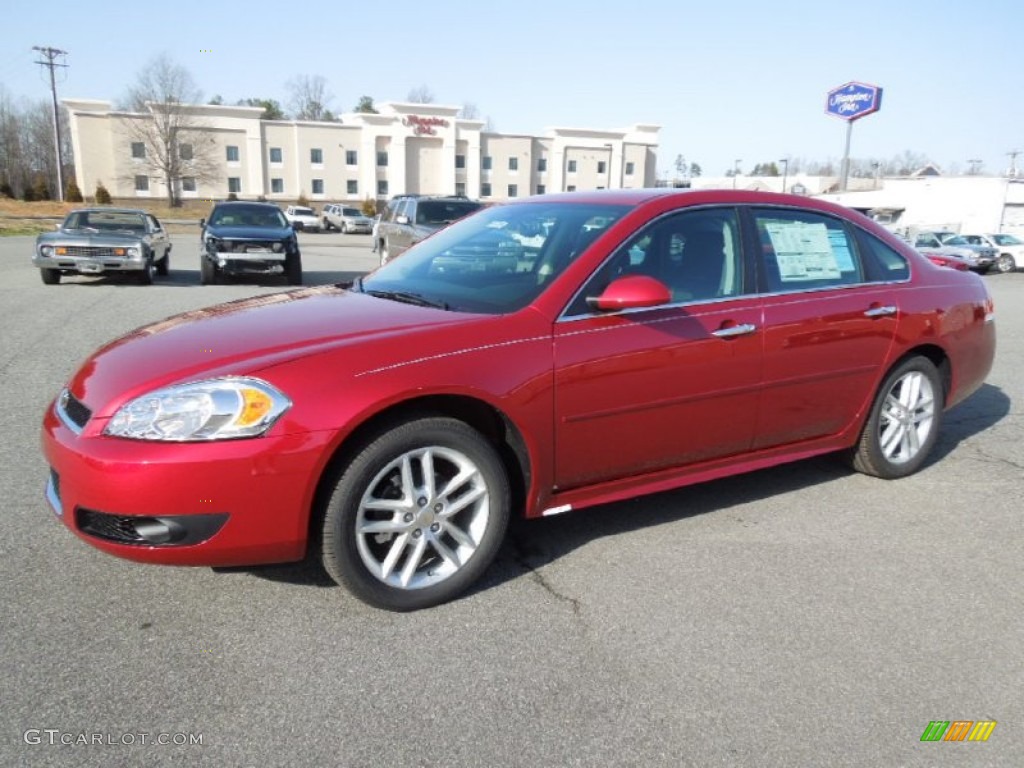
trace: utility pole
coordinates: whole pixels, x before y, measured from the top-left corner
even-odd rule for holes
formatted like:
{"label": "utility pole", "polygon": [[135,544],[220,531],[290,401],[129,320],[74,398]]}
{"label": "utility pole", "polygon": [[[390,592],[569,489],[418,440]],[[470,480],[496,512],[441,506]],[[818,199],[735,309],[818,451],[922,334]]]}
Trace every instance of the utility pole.
{"label": "utility pole", "polygon": [[1014,150],[1007,153],[1010,158],[1010,166],[1008,170],[1008,178],[1016,178],[1017,176],[1016,158],[1022,152],[1019,150]]}
{"label": "utility pole", "polygon": [[978,175],[979,170],[982,163],[982,160],[978,158],[973,158],[968,160],[970,167],[968,175],[973,176]]}
{"label": "utility pole", "polygon": [[62,203],[64,200],[64,188],[61,145],[61,138],[55,76],[55,67],[65,67],[69,65],[55,62],[56,57],[66,55],[66,51],[50,47],[33,46],[33,50],[39,51],[45,60],[40,60],[35,63],[48,67],[50,79],[53,111],[53,120],[57,166],[58,198]]}

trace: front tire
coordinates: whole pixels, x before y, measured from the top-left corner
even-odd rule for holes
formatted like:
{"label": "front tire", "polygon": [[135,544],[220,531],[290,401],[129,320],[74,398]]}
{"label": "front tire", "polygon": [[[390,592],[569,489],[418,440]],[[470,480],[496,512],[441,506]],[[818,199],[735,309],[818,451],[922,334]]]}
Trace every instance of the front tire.
{"label": "front tire", "polygon": [[481,434],[463,422],[448,417],[428,417],[405,422],[371,437],[344,468],[325,509],[321,555],[326,572],[360,599],[373,606],[396,611],[413,611],[454,599],[480,577],[494,559],[503,540],[510,512],[509,480],[497,452]]}
{"label": "front tire", "polygon": [[303,279],[301,256],[298,252],[287,256],[285,264],[285,271],[288,284],[295,286],[302,285]]}
{"label": "front tire", "polygon": [[60,283],[61,277],[61,272],[56,269],[41,268],[40,271],[42,282],[47,285],[56,285]]}
{"label": "front tire", "polygon": [[995,263],[995,271],[1003,274],[1016,271],[1016,264],[1013,256],[1007,252],[998,256]]}
{"label": "front tire", "polygon": [[919,470],[935,444],[943,416],[944,392],[938,370],[928,358],[912,356],[891,371],[879,389],[858,443],[852,454],[852,466],[862,473],[885,479],[893,479],[909,475]]}
{"label": "front tire", "polygon": [[161,260],[157,262],[157,274],[161,276],[169,276],[170,268],[169,252]]}
{"label": "front tire", "polygon": [[148,286],[153,285],[157,272],[157,267],[151,256],[147,256],[144,265],[143,269],[136,274],[136,280],[139,285]]}
{"label": "front tire", "polygon": [[217,283],[217,274],[216,267],[209,258],[204,255],[201,256],[200,271],[200,279],[201,285],[213,285]]}

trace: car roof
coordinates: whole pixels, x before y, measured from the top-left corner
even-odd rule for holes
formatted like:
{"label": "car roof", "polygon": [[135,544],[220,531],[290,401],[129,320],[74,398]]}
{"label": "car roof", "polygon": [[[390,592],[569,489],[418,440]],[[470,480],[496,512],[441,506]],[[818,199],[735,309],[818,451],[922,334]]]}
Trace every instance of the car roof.
{"label": "car roof", "polygon": [[94,208],[81,208],[70,211],[68,215],[79,213],[107,213],[130,214],[137,214],[152,215],[142,209],[121,208],[99,207]]}

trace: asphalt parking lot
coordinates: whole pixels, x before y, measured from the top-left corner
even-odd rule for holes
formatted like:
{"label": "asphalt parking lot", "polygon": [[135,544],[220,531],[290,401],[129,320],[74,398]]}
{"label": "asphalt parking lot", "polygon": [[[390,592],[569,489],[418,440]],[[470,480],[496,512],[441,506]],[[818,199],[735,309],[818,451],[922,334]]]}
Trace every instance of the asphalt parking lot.
{"label": "asphalt parking lot", "polygon": [[[108,557],[78,541],[55,520],[42,495],[47,471],[39,450],[39,426],[45,406],[88,352],[123,332],[173,313],[253,294],[287,289],[281,281],[200,287],[196,235],[175,235],[170,277],[146,288],[102,278],[74,278],[46,287],[29,261],[32,238],[0,238],[0,376],[5,406],[0,412],[0,491],[4,515],[0,552],[4,598],[0,605],[0,766],[710,766],[1024,766],[1024,418],[1024,273],[985,277],[995,298],[999,340],[996,365],[984,389],[947,415],[934,460],[917,475],[892,483],[856,474],[827,457],[602,508],[515,526],[496,564],[477,588],[456,603],[401,616],[367,608],[308,564],[225,571],[142,566]],[[375,266],[367,236],[301,234],[307,284],[338,282]],[[923,743],[919,738],[932,720],[995,720],[998,724],[985,743]]]}

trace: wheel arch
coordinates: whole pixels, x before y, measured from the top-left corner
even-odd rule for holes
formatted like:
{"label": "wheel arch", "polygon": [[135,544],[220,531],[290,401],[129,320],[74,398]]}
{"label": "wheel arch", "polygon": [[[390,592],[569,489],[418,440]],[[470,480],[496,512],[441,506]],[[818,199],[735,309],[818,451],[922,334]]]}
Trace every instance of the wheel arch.
{"label": "wheel arch", "polygon": [[910,349],[893,361],[886,372],[885,376],[909,358],[920,356],[931,361],[938,371],[943,389],[943,404],[947,405],[952,392],[953,376],[952,365],[948,354],[941,346],[934,344],[921,344]]}
{"label": "wheel arch", "polygon": [[509,481],[513,513],[522,515],[531,478],[531,467],[528,450],[521,432],[506,414],[492,405],[474,397],[462,395],[429,395],[398,402],[369,417],[355,428],[336,448],[317,479],[308,526],[308,552],[314,551],[313,546],[319,541],[325,507],[342,470],[355,454],[375,436],[398,424],[419,418],[443,416],[464,422],[482,434],[495,448],[506,471]]}

